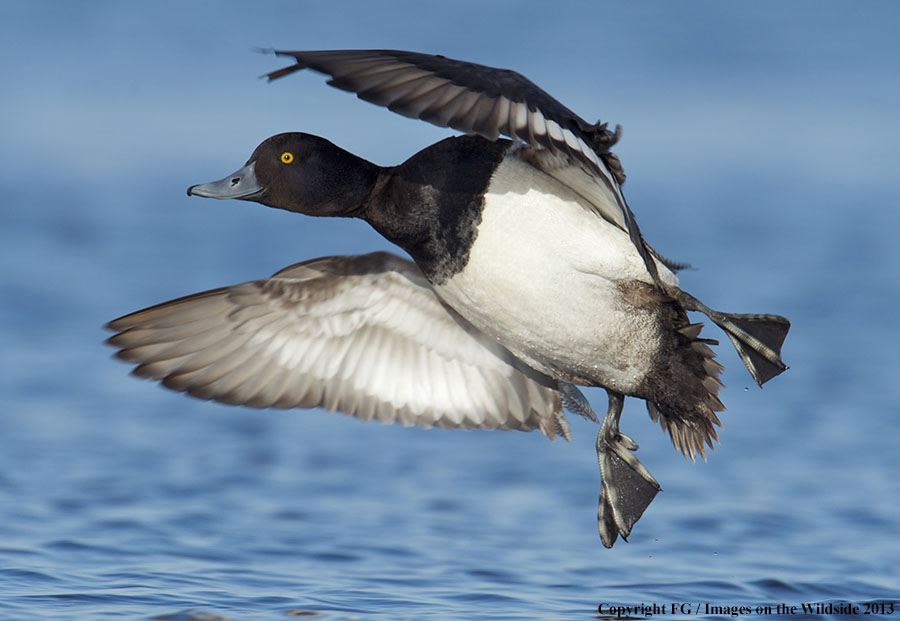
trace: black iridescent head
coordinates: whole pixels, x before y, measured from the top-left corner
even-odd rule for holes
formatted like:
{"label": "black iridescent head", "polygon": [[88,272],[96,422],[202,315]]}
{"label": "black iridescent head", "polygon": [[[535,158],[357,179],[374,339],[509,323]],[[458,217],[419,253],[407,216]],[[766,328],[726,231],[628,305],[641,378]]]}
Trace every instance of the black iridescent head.
{"label": "black iridescent head", "polygon": [[316,216],[354,216],[371,192],[378,174],[378,167],[352,154],[317,136],[297,132],[278,134],[267,139],[256,148],[244,167],[219,181],[191,186],[187,194],[222,199],[232,198],[258,202],[269,206]]}

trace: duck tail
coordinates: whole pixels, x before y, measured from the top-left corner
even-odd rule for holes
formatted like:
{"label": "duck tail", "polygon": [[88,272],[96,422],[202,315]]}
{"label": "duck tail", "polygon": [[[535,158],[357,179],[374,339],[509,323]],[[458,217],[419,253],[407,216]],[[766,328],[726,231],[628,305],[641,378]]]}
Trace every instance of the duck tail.
{"label": "duck tail", "polygon": [[790,321],[782,316],[769,314],[737,314],[714,311],[686,292],[680,291],[678,295],[678,301],[685,309],[702,312],[706,315],[717,325],[725,331],[755,381],[761,386],[766,382],[788,369],[781,359],[781,348],[790,328]]}

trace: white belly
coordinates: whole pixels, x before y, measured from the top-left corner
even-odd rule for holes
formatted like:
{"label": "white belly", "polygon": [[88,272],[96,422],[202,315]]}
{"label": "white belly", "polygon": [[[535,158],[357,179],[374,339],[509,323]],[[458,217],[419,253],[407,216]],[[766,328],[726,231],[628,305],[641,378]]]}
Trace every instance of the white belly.
{"label": "white belly", "polygon": [[[627,234],[580,204],[577,196],[544,174],[535,182],[535,169],[515,159],[506,159],[492,178],[478,231],[465,269],[435,288],[440,297],[478,328],[498,340],[525,362],[547,374],[584,384],[596,384],[627,393],[638,385],[650,368],[650,361],[658,345],[658,322],[653,308],[635,307],[622,293],[622,285],[634,281],[653,282]],[[668,283],[677,284],[676,276],[659,264],[660,277]]]}

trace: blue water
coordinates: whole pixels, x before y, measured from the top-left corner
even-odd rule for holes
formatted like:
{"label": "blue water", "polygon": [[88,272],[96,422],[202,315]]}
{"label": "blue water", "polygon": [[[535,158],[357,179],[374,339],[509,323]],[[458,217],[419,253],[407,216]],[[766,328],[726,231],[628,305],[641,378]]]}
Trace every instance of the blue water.
{"label": "blue water", "polygon": [[[397,18],[418,6],[323,5],[77,5],[31,4],[10,8],[0,30],[3,70],[0,259],[0,618],[274,619],[295,616],[328,619],[588,619],[615,606],[664,606],[654,618],[713,617],[717,607],[747,607],[742,618],[842,618],[827,610],[801,615],[801,603],[869,606],[886,618],[900,618],[900,389],[898,152],[897,7],[889,3],[693,4],[604,5],[576,21],[523,4],[437,6],[413,29]],[[792,368],[759,391],[727,343],[718,348],[726,370],[722,441],[707,463],[690,464],[677,454],[638,401],[627,401],[622,429],[641,444],[639,456],[664,487],[629,539],[606,551],[596,532],[597,473],[593,425],[576,418],[571,444],[516,432],[440,432],[369,424],[323,412],[263,412],[199,402],[132,378],[103,345],[102,323],[127,312],[192,292],[267,275],[288,264],[313,257],[389,247],[360,223],[309,219],[248,204],[186,198],[185,187],[229,174],[269,133],[297,129],[319,133],[381,164],[396,162],[445,134],[330,91],[317,76],[267,86],[254,78],[281,62],[251,52],[253,46],[412,48],[519,68],[578,111],[626,125],[620,153],[630,177],[625,189],[647,237],[664,254],[697,266],[681,276],[686,289],[723,311],[781,313],[794,321],[783,355]],[[501,22],[514,26],[520,39],[511,47],[489,36]],[[602,34],[608,62],[598,71],[588,58]],[[595,409],[606,407],[603,391],[589,390]],[[774,615],[779,604],[798,607],[795,614]]]}

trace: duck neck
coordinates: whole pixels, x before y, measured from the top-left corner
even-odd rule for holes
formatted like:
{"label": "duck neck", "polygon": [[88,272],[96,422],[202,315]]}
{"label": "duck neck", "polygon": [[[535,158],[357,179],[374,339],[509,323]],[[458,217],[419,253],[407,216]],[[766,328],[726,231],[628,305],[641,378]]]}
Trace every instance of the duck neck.
{"label": "duck neck", "polygon": [[432,283],[440,283],[465,265],[470,248],[474,241],[484,202],[484,195],[494,171],[510,146],[509,141],[492,142],[476,136],[464,136],[445,139],[424,149],[399,166],[382,169],[360,215],[385,238],[399,246],[409,254]]}
{"label": "duck neck", "polygon": [[341,157],[330,168],[328,182],[326,186],[330,188],[330,195],[326,205],[313,215],[334,216],[357,218],[364,218],[366,207],[370,200],[381,176],[382,168],[366,160],[346,151],[342,150]]}

